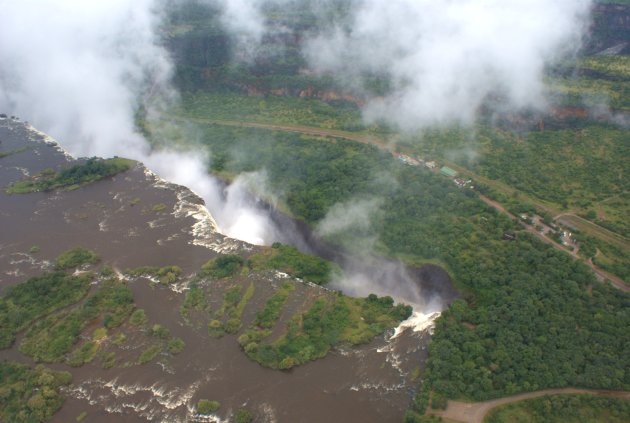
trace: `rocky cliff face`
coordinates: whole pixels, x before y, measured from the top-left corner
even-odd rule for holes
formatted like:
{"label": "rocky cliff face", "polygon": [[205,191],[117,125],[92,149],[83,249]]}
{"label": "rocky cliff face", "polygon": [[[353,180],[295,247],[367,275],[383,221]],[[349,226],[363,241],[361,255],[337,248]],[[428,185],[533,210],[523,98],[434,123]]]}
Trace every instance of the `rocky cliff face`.
{"label": "rocky cliff face", "polygon": [[594,53],[602,52],[608,49],[614,49],[614,54],[630,54],[630,5],[614,4],[597,4],[593,10],[593,18],[592,25],[590,29],[590,37],[587,41],[587,51]]}

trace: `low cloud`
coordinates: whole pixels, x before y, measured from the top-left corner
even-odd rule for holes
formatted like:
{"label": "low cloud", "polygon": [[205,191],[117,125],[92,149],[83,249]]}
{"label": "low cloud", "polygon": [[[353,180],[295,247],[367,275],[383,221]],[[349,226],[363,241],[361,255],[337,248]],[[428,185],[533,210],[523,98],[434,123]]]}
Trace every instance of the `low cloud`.
{"label": "low cloud", "polygon": [[147,93],[156,85],[166,85],[172,69],[167,54],[157,43],[155,32],[158,18],[152,11],[153,0],[139,0],[131,2],[123,0],[113,0],[101,3],[60,0],[22,0],[18,2],[3,2],[0,20],[0,110],[10,111],[32,122],[39,128],[62,140],[65,148],[75,155],[123,155],[140,158],[147,154],[148,148],[144,139],[135,131],[134,114],[143,93]]}
{"label": "low cloud", "polygon": [[383,119],[405,128],[413,129],[428,125],[472,122],[481,104],[491,95],[501,98],[508,107],[540,109],[546,107],[543,77],[546,64],[577,51],[588,20],[591,0],[463,0],[443,2],[428,0],[394,0],[387,2],[367,0],[359,2],[348,24],[330,33],[321,34],[307,44],[306,52],[312,66],[324,72],[353,77],[368,73],[381,75],[392,80],[393,92],[383,98],[372,99],[365,107],[365,115],[368,121]]}
{"label": "low cloud", "polygon": [[[227,189],[215,178],[208,174],[210,158],[201,148],[191,149],[199,134],[189,127],[162,120],[160,112],[177,100],[177,94],[170,85],[172,66],[168,53],[161,44],[157,29],[161,19],[158,2],[153,0],[115,0],[99,3],[70,0],[22,0],[18,2],[5,2],[0,17],[0,112],[18,115],[59,140],[65,149],[75,156],[123,156],[139,160],[166,180],[188,187],[203,198],[220,227],[227,235],[256,244],[271,244],[277,230],[267,213],[245,193],[252,180],[262,180],[259,175],[242,175]],[[143,107],[149,120],[162,131],[156,141],[165,148],[156,151],[136,128],[135,115]],[[226,19],[232,13],[236,16],[237,3],[231,3],[226,12]],[[186,150],[175,150],[177,144],[188,145]]]}
{"label": "low cloud", "polygon": [[383,201],[382,199],[373,198],[334,204],[324,218],[318,223],[316,231],[319,235],[324,237],[347,231],[365,231],[373,225],[371,221],[373,214],[377,212]]}
{"label": "low cloud", "polygon": [[[578,51],[589,22],[593,0],[466,0],[444,1],[422,0],[358,0],[350,2],[346,12],[333,14],[341,2],[324,0],[316,3],[302,2],[303,7],[319,19],[320,33],[305,34],[304,53],[313,69],[333,76],[348,87],[361,90],[360,82],[365,75],[379,76],[391,82],[392,91],[384,97],[372,98],[364,106],[364,116],[368,122],[383,120],[405,129],[415,129],[426,126],[473,122],[481,105],[490,97],[509,110],[529,109],[544,110],[547,106],[543,79],[545,66]],[[271,5],[294,5],[295,1],[283,0],[218,1],[222,6],[225,27],[238,39],[246,41],[238,46],[252,51],[258,48],[265,34],[277,30],[265,20],[264,7]]]}

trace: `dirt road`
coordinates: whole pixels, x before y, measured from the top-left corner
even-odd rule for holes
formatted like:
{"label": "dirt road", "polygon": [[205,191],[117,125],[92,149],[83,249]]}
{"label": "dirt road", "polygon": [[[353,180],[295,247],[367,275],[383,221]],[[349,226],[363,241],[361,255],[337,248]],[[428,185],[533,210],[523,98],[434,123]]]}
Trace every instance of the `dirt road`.
{"label": "dirt road", "polygon": [[558,250],[570,254],[575,259],[581,261],[591,268],[591,269],[601,281],[609,280],[613,286],[625,292],[630,292],[630,286],[624,282],[621,278],[604,271],[593,264],[592,260],[584,260],[575,253],[567,250],[543,234],[538,231],[532,226],[527,224],[510,213],[499,203],[483,195],[479,194],[480,199],[500,212],[505,214],[513,219],[518,220],[527,231]]}
{"label": "dirt road", "polygon": [[587,394],[630,399],[630,392],[620,391],[607,391],[567,388],[565,389],[550,389],[511,396],[483,402],[471,403],[456,401],[448,401],[447,409],[442,411],[432,413],[432,414],[457,421],[468,423],[481,423],[489,411],[499,406],[514,402],[540,397],[547,395],[562,394]]}
{"label": "dirt road", "polygon": [[[324,129],[298,125],[275,124],[244,121],[238,121],[181,117],[181,119],[204,124],[214,124],[228,126],[256,128],[278,131],[290,132],[327,137],[331,137],[345,139],[373,145],[390,152],[394,153],[392,146],[389,142],[383,139],[363,134],[357,134],[345,131]],[[574,258],[583,262],[589,266],[599,279],[603,281],[608,280],[617,288],[625,292],[630,292],[630,286],[625,283],[622,279],[598,268],[591,262],[583,260],[576,255],[558,245],[543,234],[541,234],[532,227],[524,224],[526,230],[557,249],[571,254]],[[489,181],[484,178],[479,176],[468,170],[449,162],[445,162],[445,164],[459,171],[485,183]],[[503,213],[515,219],[501,204],[482,195],[479,197],[485,202]],[[598,226],[587,221],[586,221],[577,223],[577,225],[586,223],[590,226]],[[549,209],[545,205],[544,209]]]}

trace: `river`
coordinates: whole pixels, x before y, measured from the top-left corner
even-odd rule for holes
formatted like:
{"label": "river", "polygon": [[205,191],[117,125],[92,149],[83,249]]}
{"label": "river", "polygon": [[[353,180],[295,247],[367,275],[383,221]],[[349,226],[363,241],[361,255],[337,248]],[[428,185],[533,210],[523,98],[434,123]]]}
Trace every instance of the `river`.
{"label": "river", "polygon": [[[266,369],[246,358],[232,334],[217,340],[208,336],[207,331],[184,323],[179,312],[186,286],[156,287],[144,280],[129,281],[137,306],[144,309],[151,323],[161,324],[186,343],[185,351],[174,357],[162,355],[154,363],[134,365],[133,360],[146,345],[144,334],[128,329],[129,340],[119,352],[119,366],[103,370],[98,359],[77,369],[59,364],[50,367],[72,372],[73,384],[66,392],[67,400],[52,422],[72,422],[83,411],[88,413],[87,422],[176,422],[185,420],[199,398],[217,399],[222,405],[216,417],[227,422],[239,407],[245,406],[252,411],[260,422],[399,422],[410,403],[415,371],[423,369],[431,332],[407,330],[393,339],[391,331],[358,348],[336,348],[324,358],[286,372]],[[10,195],[0,191],[0,289],[52,268],[51,259],[66,250],[80,245],[97,251],[102,261],[120,269],[149,265],[179,265],[187,278],[218,252],[249,253],[259,248],[222,236],[198,197],[185,188],[163,182],[140,165],[127,172],[71,191]],[[5,186],[25,175],[32,175],[48,167],[67,166],[72,160],[51,140],[24,123],[10,119],[0,119],[0,152],[28,149],[0,158],[0,185]],[[361,264],[314,238],[305,226],[273,212],[281,227],[295,227],[302,234],[309,249],[348,268],[349,262],[367,277],[380,278],[383,272],[401,268],[398,262],[379,258]],[[442,307],[456,296],[446,272],[434,265],[420,268],[402,268],[405,278],[415,283],[419,295],[435,299]],[[258,288],[250,309],[243,316],[244,327],[255,318],[255,309],[263,304],[273,285],[282,282],[282,276],[258,275],[253,280]],[[29,362],[15,347],[0,352],[0,358]],[[306,298],[317,288],[299,283],[295,298]],[[426,324],[433,316],[415,315]],[[31,253],[31,246],[39,246],[40,252]]]}

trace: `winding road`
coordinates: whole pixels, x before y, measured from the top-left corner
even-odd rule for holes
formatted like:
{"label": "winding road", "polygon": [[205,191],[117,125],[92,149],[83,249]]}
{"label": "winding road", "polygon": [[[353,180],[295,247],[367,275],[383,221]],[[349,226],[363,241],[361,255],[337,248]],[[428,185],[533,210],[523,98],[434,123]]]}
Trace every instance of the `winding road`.
{"label": "winding road", "polygon": [[546,395],[569,394],[589,394],[599,396],[603,396],[630,399],[630,392],[622,391],[608,391],[568,388],[563,389],[551,389],[538,391],[522,394],[481,402],[471,403],[449,400],[446,410],[436,411],[430,412],[434,415],[449,419],[467,423],[481,423],[489,411],[499,406],[519,401],[541,397]]}
{"label": "winding road", "polygon": [[[338,138],[374,145],[394,154],[393,144],[385,140],[365,134],[358,134],[345,131],[319,128],[300,125],[277,124],[246,121],[210,119],[185,117],[181,116],[174,119],[191,121],[196,123],[238,127],[257,128],[275,131],[291,132],[309,135]],[[597,267],[590,261],[584,260],[556,243],[530,226],[519,220],[527,231],[559,250],[568,253],[577,260],[581,261],[591,268],[599,280],[604,281],[609,280],[613,286],[625,292],[630,292],[630,286],[624,280]],[[488,180],[468,170],[449,162],[443,162],[448,166],[486,184]],[[480,194],[480,199],[499,211],[515,219],[501,204]],[[577,226],[587,224],[591,229],[598,226],[588,221],[581,222],[581,218]],[[609,240],[612,234],[617,242],[623,242],[619,235],[611,232],[608,236]],[[564,217],[569,216],[576,217],[565,213]],[[543,209],[549,209],[545,205]],[[625,243],[621,245],[627,246]]]}

